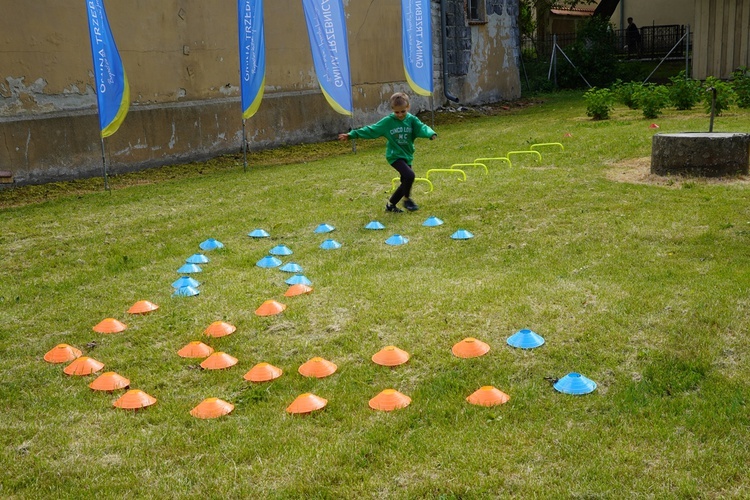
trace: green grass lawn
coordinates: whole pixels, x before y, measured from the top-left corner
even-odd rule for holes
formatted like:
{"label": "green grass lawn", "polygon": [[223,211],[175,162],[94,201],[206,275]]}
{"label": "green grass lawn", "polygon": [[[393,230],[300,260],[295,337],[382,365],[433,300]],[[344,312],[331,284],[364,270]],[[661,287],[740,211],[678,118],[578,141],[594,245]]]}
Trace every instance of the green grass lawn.
{"label": "green grass lawn", "polygon": [[[417,182],[413,197],[422,208],[417,213],[391,214],[383,210],[394,172],[385,162],[381,141],[358,141],[355,155],[348,144],[333,142],[252,154],[247,173],[237,157],[111,178],[112,192],[101,190],[101,179],[0,192],[0,403],[0,496],[5,498],[130,497],[170,498],[354,497],[746,497],[750,456],[750,349],[746,338],[750,324],[750,195],[746,180],[617,183],[611,174],[631,169],[628,162],[650,156],[652,130],[638,112],[618,107],[609,121],[589,121],[580,94],[557,94],[529,107],[511,109],[494,116],[436,119],[439,140],[417,143],[416,173],[547,142],[563,142],[565,152],[544,151],[541,165],[520,157],[511,168],[494,162],[488,175],[469,167],[465,183],[447,175],[434,175],[434,192]],[[95,376],[71,377],[42,357],[58,343],[70,343],[159,400],[154,406],[135,412],[112,407],[121,393],[100,393],[87,388]],[[279,243],[288,246],[312,283],[313,294],[285,298],[287,273],[254,265]],[[195,278],[201,282],[199,297],[171,297],[176,270],[211,236],[226,248],[205,253],[211,260]],[[208,372],[175,352],[194,339],[239,358],[236,367]],[[708,130],[708,117],[700,111],[666,111],[658,132]],[[556,393],[551,382],[574,370],[598,382],[597,390],[583,397]],[[387,387],[412,397],[410,407],[389,413],[370,410],[368,400]],[[215,420],[194,419],[188,412],[207,397],[219,397],[236,405],[232,414]],[[507,404],[491,408],[471,406],[464,398],[483,385],[493,385],[511,396]],[[290,416],[284,409],[305,391],[328,399],[327,408],[309,416]],[[338,364],[336,374],[317,381],[301,377],[296,368],[316,355]],[[374,365],[370,356],[391,343],[411,353],[411,361],[394,369]],[[481,358],[459,359],[451,354],[452,345],[469,335],[487,342],[492,350]],[[522,328],[531,328],[547,340],[538,350],[517,350],[506,345],[506,338]],[[277,381],[254,386],[242,376],[261,360],[285,370]],[[716,120],[714,131],[749,131],[750,115],[734,107]],[[102,336],[91,328],[109,316],[129,325],[123,333]],[[237,326],[235,334],[214,340],[202,332],[217,319]],[[254,310],[271,298],[289,306],[280,316],[257,317]],[[161,307],[148,315],[128,315],[127,308],[145,298]],[[392,234],[405,235],[410,243],[395,247],[383,243]],[[326,237],[343,243],[337,251],[318,248]],[[421,226],[431,214],[444,220],[442,227]],[[324,221],[337,229],[328,235],[312,232]],[[267,229],[271,239],[248,238],[254,228]],[[449,238],[459,228],[475,236],[461,241]],[[363,229],[373,219],[385,224],[383,232]]]}

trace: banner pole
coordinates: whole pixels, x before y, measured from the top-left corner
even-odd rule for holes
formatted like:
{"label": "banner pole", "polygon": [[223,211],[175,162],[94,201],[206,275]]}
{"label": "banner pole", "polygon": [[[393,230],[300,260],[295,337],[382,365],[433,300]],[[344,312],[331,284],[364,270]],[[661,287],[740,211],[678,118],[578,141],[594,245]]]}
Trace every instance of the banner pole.
{"label": "banner pole", "polygon": [[434,95],[430,93],[430,98],[431,118],[431,126],[434,130],[435,126],[435,118],[434,99]]}
{"label": "banner pole", "polygon": [[111,193],[108,183],[107,170],[106,166],[105,151],[104,138],[100,137],[101,150],[102,154],[103,176],[104,185],[105,189]]}
{"label": "banner pole", "polygon": [[246,172],[247,168],[247,147],[246,132],[245,125],[246,121],[243,117],[242,122],[242,138],[243,160],[243,172]]}

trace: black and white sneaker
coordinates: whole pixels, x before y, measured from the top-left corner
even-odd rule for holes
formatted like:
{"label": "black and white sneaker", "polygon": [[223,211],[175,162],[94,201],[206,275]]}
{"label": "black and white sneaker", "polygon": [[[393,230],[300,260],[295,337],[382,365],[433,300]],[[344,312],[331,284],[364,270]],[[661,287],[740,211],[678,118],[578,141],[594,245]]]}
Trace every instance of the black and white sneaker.
{"label": "black and white sneaker", "polygon": [[406,198],[403,203],[404,208],[405,208],[410,211],[416,211],[419,209],[418,205],[408,198]]}
{"label": "black and white sneaker", "polygon": [[403,211],[395,205],[388,202],[385,208],[387,212],[402,213]]}

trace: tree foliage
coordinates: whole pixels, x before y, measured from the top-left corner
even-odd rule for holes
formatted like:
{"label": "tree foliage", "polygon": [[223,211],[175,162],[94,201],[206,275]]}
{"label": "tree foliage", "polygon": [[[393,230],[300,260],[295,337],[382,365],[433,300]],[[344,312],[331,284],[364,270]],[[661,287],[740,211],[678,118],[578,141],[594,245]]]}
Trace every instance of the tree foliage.
{"label": "tree foliage", "polygon": [[571,88],[579,87],[584,84],[578,73],[584,76],[590,85],[600,87],[609,86],[615,79],[619,73],[619,61],[615,52],[616,43],[614,32],[608,21],[599,17],[591,17],[581,24],[576,37],[576,42],[567,48],[566,52],[575,66],[575,68],[559,59],[560,86]]}

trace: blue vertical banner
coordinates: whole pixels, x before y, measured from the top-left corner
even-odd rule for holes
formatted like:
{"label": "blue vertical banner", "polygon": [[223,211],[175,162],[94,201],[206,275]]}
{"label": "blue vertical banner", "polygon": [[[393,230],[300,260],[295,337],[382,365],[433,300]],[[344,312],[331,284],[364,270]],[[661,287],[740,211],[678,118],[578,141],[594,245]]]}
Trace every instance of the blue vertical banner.
{"label": "blue vertical banner", "polygon": [[113,38],[102,0],[86,0],[93,65],[93,72],[95,80],[101,133],[101,137],[105,138],[114,134],[119,128],[126,116],[129,108],[130,94],[129,85],[117,47]]}
{"label": "blue vertical banner", "polygon": [[339,113],[350,116],[353,110],[347,34],[343,5],[342,0],[302,0],[314,65],[319,84],[325,97],[331,106]]}
{"label": "blue vertical banner", "polygon": [[430,0],[401,0],[402,10],[402,39],[403,59],[406,78],[410,86],[415,93],[425,96],[431,96],[433,91],[432,29]]}
{"label": "blue vertical banner", "polygon": [[247,119],[253,116],[259,108],[264,92],[266,64],[265,55],[264,21],[263,10],[263,0],[238,0],[238,23],[239,41],[242,118]]}

